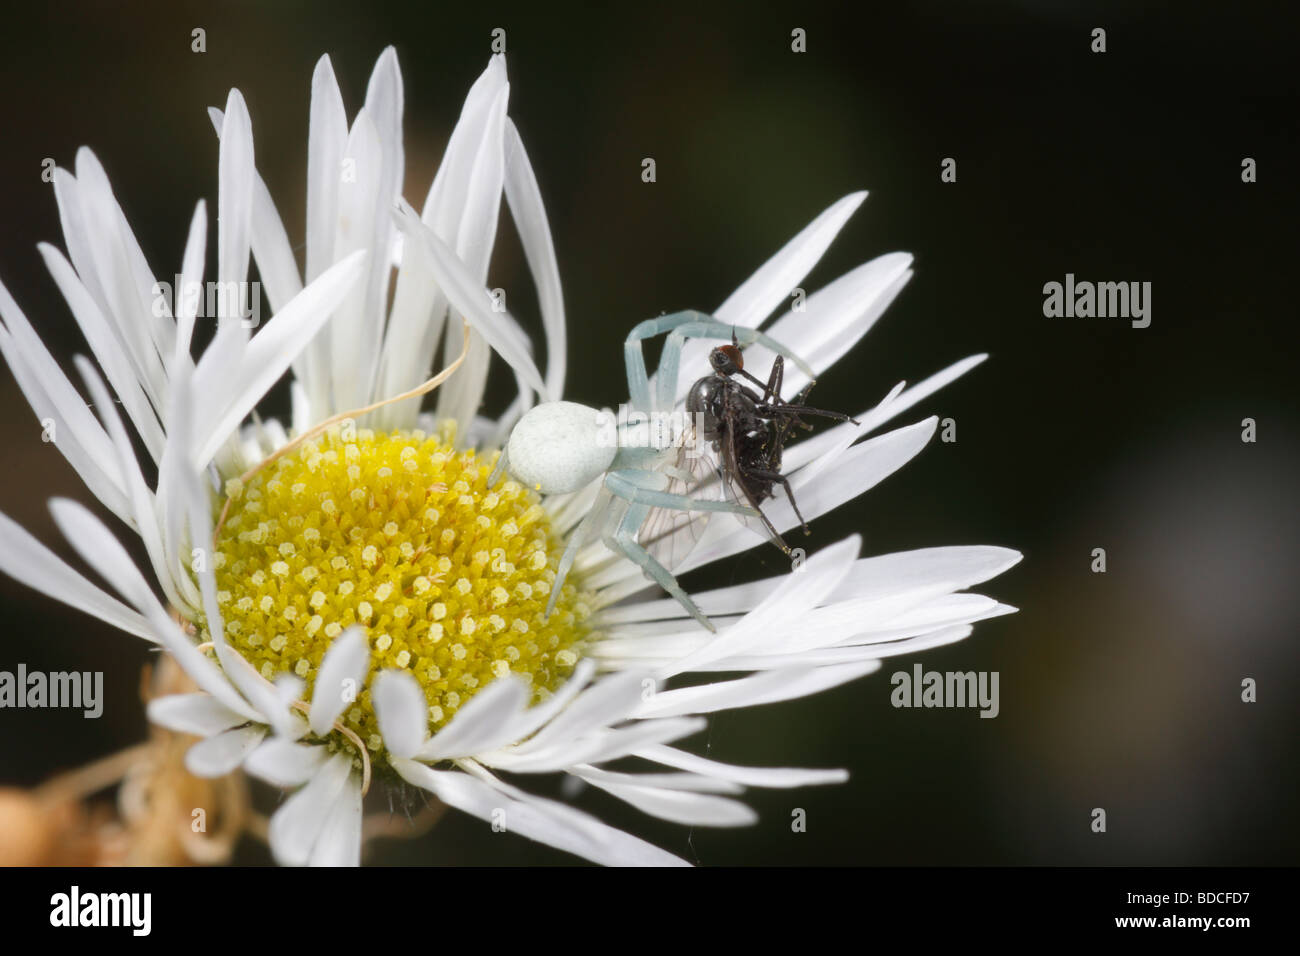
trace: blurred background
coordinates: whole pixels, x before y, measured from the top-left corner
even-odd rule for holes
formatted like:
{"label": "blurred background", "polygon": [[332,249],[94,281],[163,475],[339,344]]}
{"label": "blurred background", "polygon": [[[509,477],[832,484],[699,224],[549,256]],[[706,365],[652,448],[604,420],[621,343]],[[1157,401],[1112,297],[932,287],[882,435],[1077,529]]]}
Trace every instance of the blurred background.
{"label": "blurred background", "polygon": [[[1282,7],[1203,14],[1075,3],[747,4],[730,12],[658,5],[564,12],[437,3],[58,4],[10,12],[0,43],[0,276],[66,369],[86,346],[34,247],[39,240],[63,245],[51,187],[39,177],[45,157],[70,167],[81,144],[94,148],[157,276],[176,272],[195,199],[215,201],[217,148],[205,110],[238,85],[252,113],[258,162],[295,243],[302,243],[310,73],[328,52],[353,114],[379,51],[394,43],[405,79],[406,198],[421,204],[466,91],[487,62],[492,28],[506,29],[512,114],[536,168],[557,248],[570,327],[569,398],[601,406],[625,396],[619,346],[631,323],[667,310],[713,307],[837,197],[864,187],[872,193],[806,283],[810,292],[871,257],[899,249],[914,253],[916,277],[869,336],[818,383],[818,404],[854,411],[975,351],[992,359],[900,421],[954,417],[958,441],[938,442],[865,497],[815,524],[812,549],[859,531],[867,554],[953,544],[998,544],[1023,550],[1025,562],[981,588],[1022,611],[979,625],[970,640],[921,656],[887,660],[883,672],[811,699],[719,715],[691,749],[742,764],[848,767],[846,786],[749,794],[762,819],[748,830],[694,830],[649,820],[601,793],[580,793],[577,803],[700,864],[1294,864],[1300,861],[1297,785],[1300,421],[1296,398],[1297,76],[1291,56],[1295,23]],[[144,644],[1,579],[0,669],[104,670],[107,707],[98,721],[70,711],[0,711],[0,785],[28,786],[146,738],[139,691]],[[51,494],[92,499],[50,444],[7,371],[0,372],[0,508],[72,561],[44,507]],[[375,843],[369,862],[413,864],[569,863],[571,858],[451,813],[424,837]],[[984,721],[972,710],[894,710],[887,675],[916,661],[927,669],[1000,671],[1001,715]],[[1042,285],[1070,272],[1081,279],[1152,282],[1153,324],[1144,330],[1115,319],[1043,318]],[[541,331],[514,225],[503,215],[491,281],[509,290],[512,313]],[[761,549],[685,580],[699,590],[783,569],[779,553]],[[235,851],[238,863],[269,862],[265,846],[248,838]],[[514,385],[497,375],[491,412],[505,407]],[[1107,29],[1107,53],[1090,53],[1091,29]],[[1242,158],[1257,159],[1258,183],[1241,183]],[[957,183],[940,183],[943,158],[957,159]],[[1108,832],[1090,831],[1092,808],[1106,808]],[[807,810],[807,833],[791,833],[792,808]],[[1258,681],[1258,702],[1241,703],[1242,679]],[[1244,417],[1257,420],[1258,442],[1240,441]],[[657,183],[640,181],[645,156],[657,160]],[[806,29],[807,53],[791,52],[792,29]],[[205,29],[207,53],[191,52],[192,29]],[[1097,547],[1107,550],[1106,574],[1089,569]]]}

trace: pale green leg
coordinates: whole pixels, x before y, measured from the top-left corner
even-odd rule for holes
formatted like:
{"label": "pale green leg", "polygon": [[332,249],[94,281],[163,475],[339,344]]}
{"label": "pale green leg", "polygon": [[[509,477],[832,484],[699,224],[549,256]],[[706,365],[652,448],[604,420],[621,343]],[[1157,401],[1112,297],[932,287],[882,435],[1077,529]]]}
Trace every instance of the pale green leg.
{"label": "pale green leg", "polygon": [[644,321],[635,326],[625,341],[625,361],[632,407],[648,412],[652,410],[648,378],[641,341],[666,332],[672,332],[664,346],[657,374],[657,396],[659,410],[671,410],[674,404],[681,353],[686,339],[692,337],[730,340],[733,334],[740,345],[760,344],[792,361],[812,380],[816,377],[810,366],[789,349],[766,334],[750,328],[729,326],[695,310],[688,310]]}
{"label": "pale green leg", "polygon": [[716,627],[691,599],[672,574],[635,540],[637,532],[651,511],[653,505],[633,503],[613,533],[605,536],[605,544],[613,550],[620,552],[637,565],[669,594],[706,629],[711,632],[716,632]]}
{"label": "pale green leg", "polygon": [[543,615],[544,621],[552,613],[562,589],[563,585],[580,549],[586,541],[593,526],[603,520],[610,501],[610,495],[606,490],[602,489],[588,514],[570,534],[568,543],[559,563],[546,608]]}
{"label": "pale green leg", "polygon": [[753,517],[757,516],[757,511],[751,507],[730,501],[698,499],[685,495],[656,490],[637,483],[628,473],[612,472],[606,476],[606,486],[613,494],[635,504],[686,511],[700,511],[729,512]]}

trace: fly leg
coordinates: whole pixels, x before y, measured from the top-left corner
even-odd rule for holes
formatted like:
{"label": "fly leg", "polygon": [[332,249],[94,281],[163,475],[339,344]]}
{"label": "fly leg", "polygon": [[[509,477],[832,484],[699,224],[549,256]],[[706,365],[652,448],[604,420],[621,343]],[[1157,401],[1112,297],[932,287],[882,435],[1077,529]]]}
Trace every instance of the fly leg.
{"label": "fly leg", "polygon": [[[768,482],[781,484],[784,488],[791,505],[805,535],[812,533],[800,511],[794,497],[788,478],[779,472],[760,469],[743,469],[743,473],[746,477]],[[763,520],[775,535],[775,530],[764,514]]]}
{"label": "fly leg", "polygon": [[763,481],[766,474],[776,474],[777,478],[782,478],[778,473],[757,469],[743,463],[737,446],[736,435],[734,429],[729,429],[727,439],[723,447],[724,461],[724,470],[732,475],[734,487],[738,487],[755,510],[775,545],[788,555],[791,550],[760,506],[761,499],[770,496],[770,490],[764,489],[760,492],[756,492],[753,486],[753,479]]}
{"label": "fly leg", "polygon": [[783,380],[784,362],[784,356],[777,355],[773,363],[768,382],[764,387],[764,392],[760,404],[771,403],[774,399],[777,404],[785,404],[780,395]]}

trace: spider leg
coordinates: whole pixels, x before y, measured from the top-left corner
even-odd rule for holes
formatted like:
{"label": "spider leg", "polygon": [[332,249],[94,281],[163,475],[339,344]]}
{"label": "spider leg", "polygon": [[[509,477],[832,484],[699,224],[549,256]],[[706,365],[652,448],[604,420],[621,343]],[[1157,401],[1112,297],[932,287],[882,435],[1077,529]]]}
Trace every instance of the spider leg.
{"label": "spider leg", "polygon": [[[760,344],[773,352],[794,362],[810,378],[814,377],[812,369],[804,360],[785,346],[764,333],[753,329],[741,328],[733,332],[741,344],[746,345]],[[708,337],[712,338],[721,337],[719,330],[728,328],[713,320],[703,322],[683,324],[672,331],[670,338],[677,337],[685,338],[692,337],[701,338]]]}
{"label": "spider leg", "polygon": [[677,384],[679,373],[681,355],[687,337],[673,333],[667,337],[662,350],[656,376],[656,397],[660,410],[671,410],[675,404]]}
{"label": "spider leg", "polygon": [[506,448],[503,444],[498,459],[487,481],[487,488],[491,489],[495,486],[507,467],[507,453]]}
{"label": "spider leg", "polygon": [[[680,361],[681,347],[686,338],[693,337],[729,340],[746,345],[757,343],[793,361],[810,379],[815,377],[811,367],[782,344],[757,330],[726,325],[697,310],[689,310],[643,321],[633,328],[625,341],[625,361],[633,406],[649,410],[650,395],[647,374],[640,342],[666,332],[672,333],[661,356],[659,375],[673,384],[671,388],[660,381],[658,389],[660,395],[669,394],[674,397]],[[667,410],[675,403],[670,397],[669,404],[662,407]]]}
{"label": "spider leg", "polygon": [[634,340],[630,335],[624,344],[624,355],[629,394],[629,403],[632,409],[647,413],[651,411],[650,391],[643,350],[640,339]]}
{"label": "spider leg", "polygon": [[555,579],[552,584],[549,598],[543,616],[543,620],[549,617],[555,607],[563,585],[580,549],[586,542],[593,528],[605,519],[612,500],[606,489],[601,489],[591,509],[578,526],[571,532],[568,543],[558,565]]}
{"label": "spider leg", "polygon": [[[647,412],[653,411],[647,372],[641,341],[666,332],[670,332],[686,325],[701,325],[703,321],[717,328],[712,331],[713,338],[732,333],[727,327],[694,310],[688,310],[644,321],[635,326],[624,341],[625,361],[631,405],[635,408]],[[669,410],[673,407],[681,352],[686,335],[671,338],[664,344],[657,373],[658,409]],[[702,337],[711,333],[703,332],[696,333]]]}
{"label": "spider leg", "polygon": [[688,495],[671,493],[655,489],[638,482],[633,475],[647,473],[628,470],[607,473],[605,485],[609,492],[633,504],[687,511],[719,511],[754,516],[756,510],[734,502],[693,498]]}
{"label": "spider leg", "polygon": [[717,628],[691,599],[672,574],[636,541],[636,533],[649,515],[652,505],[633,503],[614,531],[605,537],[605,543],[611,550],[621,553],[639,567],[653,580],[669,594],[708,631],[716,633]]}

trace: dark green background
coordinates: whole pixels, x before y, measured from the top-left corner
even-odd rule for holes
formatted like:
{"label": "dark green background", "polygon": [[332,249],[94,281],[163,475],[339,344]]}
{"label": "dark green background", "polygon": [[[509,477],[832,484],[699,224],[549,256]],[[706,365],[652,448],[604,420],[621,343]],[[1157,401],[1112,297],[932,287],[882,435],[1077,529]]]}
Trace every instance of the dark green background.
{"label": "dark green background", "polygon": [[[1061,3],[623,6],[611,11],[372,3],[70,4],[8,17],[0,44],[0,275],[65,366],[85,345],[33,247],[41,239],[62,245],[52,191],[38,176],[45,156],[71,167],[78,145],[94,147],[157,275],[176,272],[195,199],[215,200],[217,145],[204,109],[238,85],[252,112],[258,163],[296,244],[302,239],[309,77],[319,54],[331,54],[350,114],[359,106],[374,58],[390,42],[398,48],[406,92],[407,197],[420,205],[466,91],[486,63],[491,28],[507,29],[511,109],[535,166],[554,232],[570,325],[569,398],[604,405],[625,396],[618,346],[631,323],[666,310],[712,307],[835,198],[864,187],[872,194],[805,285],[813,290],[863,261],[899,248],[916,254],[916,276],[876,329],[818,384],[819,403],[855,410],[972,352],[991,351],[992,360],[906,417],[954,416],[959,441],[933,445],[872,493],[816,523],[812,548],[860,531],[866,554],[948,544],[1002,544],[1024,551],[1024,563],[982,589],[1023,610],[980,626],[970,640],[917,658],[927,669],[1000,671],[1002,715],[891,709],[887,674],[915,659],[888,660],[882,673],[813,699],[720,715],[693,748],[740,763],[849,767],[847,786],[751,794],[762,820],[754,829],[694,831],[649,820],[602,794],[584,793],[579,803],[702,864],[911,863],[1185,864],[1296,863],[1297,571],[1300,560],[1295,325],[1297,105],[1293,26],[1282,5],[1196,13]],[[0,782],[26,784],[139,739],[146,727],[134,692],[144,645],[4,580],[0,667],[105,669],[109,708],[98,722],[66,712],[0,712]],[[66,554],[42,502],[53,493],[89,500],[5,373],[0,374],[0,507]],[[375,862],[549,863],[571,859],[454,814],[423,840],[378,845]],[[1154,324],[1139,331],[1118,320],[1043,318],[1041,286],[1069,272],[1093,280],[1151,280]],[[491,281],[510,290],[512,312],[541,331],[514,229],[504,217]],[[780,555],[767,549],[686,578],[694,590],[783,569]],[[1091,27],[1107,27],[1109,52],[1089,53]],[[1259,703],[1239,702],[1242,677],[1259,680]],[[493,411],[509,400],[509,376],[494,377]],[[1089,832],[1091,808],[1108,809],[1109,833]],[[957,158],[958,183],[940,184],[939,161]],[[1107,548],[1109,573],[1089,572],[1092,548]],[[1259,183],[1239,181],[1243,156],[1257,158]],[[207,54],[190,53],[191,28],[207,29]],[[1258,420],[1258,444],[1238,440],[1245,416]],[[790,52],[791,28],[807,29],[808,53]],[[808,832],[790,833],[791,808],[807,809]],[[640,182],[642,157],[657,159],[658,183]]]}

